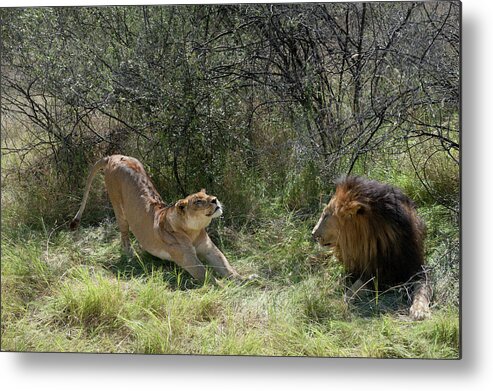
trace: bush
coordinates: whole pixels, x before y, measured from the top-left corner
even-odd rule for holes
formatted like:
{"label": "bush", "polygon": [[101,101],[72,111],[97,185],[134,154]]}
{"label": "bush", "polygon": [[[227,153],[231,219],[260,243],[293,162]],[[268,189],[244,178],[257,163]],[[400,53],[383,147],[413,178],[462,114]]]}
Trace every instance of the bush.
{"label": "bush", "polygon": [[323,186],[320,177],[320,172],[312,161],[310,161],[303,166],[300,173],[293,172],[288,178],[286,188],[284,194],[283,201],[287,206],[289,210],[300,211],[305,212],[303,213],[318,211],[321,205],[322,193]]}

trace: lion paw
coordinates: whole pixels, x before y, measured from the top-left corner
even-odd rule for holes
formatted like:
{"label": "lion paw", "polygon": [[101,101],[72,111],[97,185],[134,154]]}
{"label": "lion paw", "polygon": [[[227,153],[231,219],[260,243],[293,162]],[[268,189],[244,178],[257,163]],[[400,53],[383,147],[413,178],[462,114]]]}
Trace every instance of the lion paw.
{"label": "lion paw", "polygon": [[367,294],[368,291],[366,290],[361,289],[357,291],[356,292],[351,290],[346,291],[344,295],[344,301],[347,303],[349,303],[355,300],[361,300],[365,298]]}
{"label": "lion paw", "polygon": [[421,302],[416,302],[410,307],[409,312],[410,317],[414,320],[417,321],[423,320],[429,318],[431,314],[430,313],[429,307],[428,305]]}
{"label": "lion paw", "polygon": [[363,299],[367,292],[367,290],[363,288],[364,284],[359,278],[356,282],[351,285],[351,287],[347,288],[347,289],[344,295],[344,300],[347,304],[348,303],[355,299]]}
{"label": "lion paw", "polygon": [[354,292],[346,291],[344,294],[344,302],[349,303],[354,299]]}

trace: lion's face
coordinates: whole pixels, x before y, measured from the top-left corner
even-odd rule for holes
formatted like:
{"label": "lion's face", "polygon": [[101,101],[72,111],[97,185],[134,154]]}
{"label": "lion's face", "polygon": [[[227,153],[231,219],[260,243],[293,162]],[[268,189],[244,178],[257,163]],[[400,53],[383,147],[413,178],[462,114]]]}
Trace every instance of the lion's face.
{"label": "lion's face", "polygon": [[215,196],[206,194],[205,188],[199,192],[188,196],[184,199],[178,201],[176,205],[181,215],[186,218],[188,226],[193,229],[200,229],[208,226],[213,218],[216,218],[222,215],[223,211],[222,205]]}
{"label": "lion's face", "polygon": [[366,212],[367,207],[359,201],[349,199],[343,196],[338,189],[324,210],[318,222],[312,231],[312,237],[322,246],[336,247],[340,244],[341,238],[341,231],[345,230],[366,218]]}
{"label": "lion's face", "polygon": [[340,230],[340,218],[334,214],[334,210],[333,206],[330,202],[325,208],[318,222],[312,231],[312,235],[313,239],[317,241],[320,245],[330,247],[334,247],[337,243],[339,238]]}

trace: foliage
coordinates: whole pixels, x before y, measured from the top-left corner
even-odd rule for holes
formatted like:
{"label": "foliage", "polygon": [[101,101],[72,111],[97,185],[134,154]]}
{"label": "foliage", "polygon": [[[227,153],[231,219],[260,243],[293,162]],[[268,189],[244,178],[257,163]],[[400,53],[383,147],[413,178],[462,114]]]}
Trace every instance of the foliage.
{"label": "foliage", "polygon": [[[425,149],[429,154],[414,162],[416,173],[421,173],[422,183],[435,182],[433,170],[428,168],[436,153],[443,155],[439,172],[458,172],[459,38],[459,2],[433,2],[425,3],[379,3],[171,6],[2,9],[2,111],[21,133],[5,139],[2,153],[19,155],[17,169],[24,172],[39,164],[42,177],[54,174],[64,187],[81,187],[82,175],[99,156],[112,153],[132,154],[144,162],[165,199],[175,199],[204,187],[225,194],[239,189],[223,188],[232,169],[249,176],[263,177],[266,193],[299,191],[284,186],[289,174],[306,176],[306,161],[311,161],[322,183],[329,183],[342,174],[349,173],[370,153],[386,153],[386,145],[413,155],[425,143],[435,145]],[[442,200],[441,188],[430,192],[435,201],[449,203],[454,200]]]}

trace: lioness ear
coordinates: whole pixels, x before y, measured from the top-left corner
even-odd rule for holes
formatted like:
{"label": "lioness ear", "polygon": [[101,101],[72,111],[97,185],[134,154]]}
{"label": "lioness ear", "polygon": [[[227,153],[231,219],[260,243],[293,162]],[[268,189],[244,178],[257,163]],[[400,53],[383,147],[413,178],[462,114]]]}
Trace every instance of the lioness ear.
{"label": "lioness ear", "polygon": [[200,192],[205,194],[206,193],[206,189],[204,188],[203,187],[200,191]]}
{"label": "lioness ear", "polygon": [[177,203],[175,205],[180,212],[183,212],[185,208],[186,207],[188,202],[185,200],[184,199],[177,201]]}

